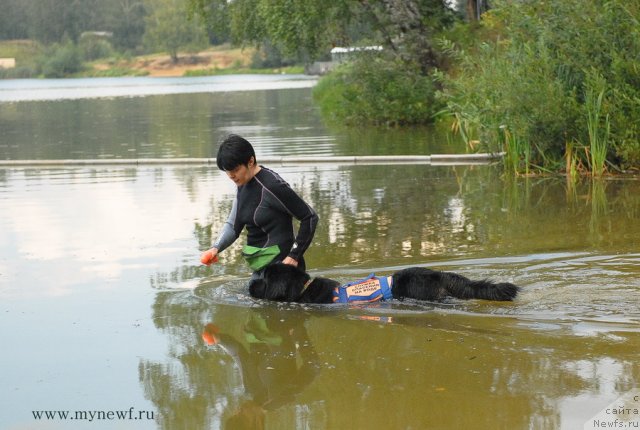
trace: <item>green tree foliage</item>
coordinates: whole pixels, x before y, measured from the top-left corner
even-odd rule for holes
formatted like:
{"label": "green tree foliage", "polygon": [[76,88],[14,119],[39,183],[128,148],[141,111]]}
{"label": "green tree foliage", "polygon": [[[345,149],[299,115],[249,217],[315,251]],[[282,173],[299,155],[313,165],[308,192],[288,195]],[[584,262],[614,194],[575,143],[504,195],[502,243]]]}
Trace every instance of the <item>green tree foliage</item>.
{"label": "green tree foliage", "polygon": [[144,41],[149,50],[162,50],[169,53],[174,62],[178,62],[178,50],[186,48],[200,48],[206,45],[207,36],[202,26],[195,20],[190,20],[183,0],[145,0],[145,4],[149,13],[146,19]]}
{"label": "green tree foliage", "polygon": [[47,51],[46,55],[41,57],[43,62],[41,66],[42,74],[48,78],[61,78],[79,72],[83,67],[81,50],[74,44],[69,42],[63,45],[52,45]]}
{"label": "green tree foliage", "polygon": [[119,0],[112,5],[106,19],[107,25],[105,28],[113,32],[113,45],[117,48],[127,50],[136,50],[141,44],[145,28],[144,23],[145,9],[143,0]]}
{"label": "green tree foliage", "polygon": [[390,60],[383,55],[376,53],[366,53],[347,63],[320,81],[314,89],[314,96],[321,106],[325,116],[334,121],[350,124],[370,124],[390,126],[422,124],[430,122],[438,105],[434,100],[435,92],[433,80],[429,77],[422,74],[418,66]]}
{"label": "green tree foliage", "polygon": [[256,51],[252,58],[251,67],[255,69],[278,68],[296,65],[296,59],[292,57],[287,57],[282,54],[280,50],[275,47],[268,41],[262,44],[261,49]]}
{"label": "green tree foliage", "polygon": [[78,47],[81,51],[83,60],[87,61],[91,61],[111,56],[113,53],[112,45],[104,38],[89,34],[88,34],[81,38],[78,44]]}
{"label": "green tree foliage", "polygon": [[0,0],[0,40],[21,39],[25,39],[29,37],[28,25],[28,15],[24,0]]}
{"label": "green tree foliage", "polygon": [[67,39],[77,40],[80,33],[78,26],[80,17],[79,16],[80,10],[72,6],[72,0],[44,0],[40,1],[28,1],[26,5],[29,18],[29,36],[45,44],[52,44]]}
{"label": "green tree foliage", "polygon": [[356,1],[342,0],[238,0],[231,2],[223,0],[188,0],[192,12],[203,17],[212,31],[220,33],[229,32],[234,43],[259,45],[269,40],[287,55],[298,55],[302,50],[307,58],[313,59],[326,53],[333,44],[342,44],[345,40],[345,29],[355,16],[350,5]]}
{"label": "green tree foliage", "polygon": [[63,43],[68,40],[77,42],[84,31],[108,31],[113,33],[113,42],[116,47],[126,49],[134,49],[140,44],[144,28],[144,9],[142,0],[0,0],[0,40],[23,39],[31,38],[48,45],[56,43]]}
{"label": "green tree foliage", "polygon": [[289,56],[303,50],[310,61],[323,56],[334,46],[347,46],[364,41],[383,45],[404,58],[419,63],[425,70],[439,63],[433,44],[434,36],[438,31],[452,22],[455,15],[445,0],[386,0],[372,1],[350,0],[235,0],[231,2],[224,0],[188,0],[191,10],[204,17],[209,26],[223,30],[228,28],[236,43],[262,44],[266,39],[277,45]]}
{"label": "green tree foliage", "polygon": [[77,42],[83,31],[107,30],[105,20],[108,15],[107,10],[114,0],[107,1],[97,0],[25,0],[23,4],[27,15],[28,29],[28,36],[46,44],[50,44],[70,40]]}
{"label": "green tree foliage", "polygon": [[333,107],[331,116],[350,122],[360,122],[380,124],[402,124],[431,121],[431,114],[437,106],[433,96],[436,87],[430,77],[433,70],[443,64],[443,59],[435,45],[436,35],[455,21],[456,15],[444,0],[384,0],[372,1],[350,0],[235,0],[231,2],[224,0],[189,0],[191,10],[204,17],[208,25],[222,29],[228,27],[235,42],[261,45],[267,41],[286,55],[304,58],[309,62],[326,56],[333,46],[378,45],[384,46],[384,54],[374,58],[371,64],[360,61],[341,69],[335,76],[326,78],[332,83],[322,85],[317,95],[322,104]]}
{"label": "green tree foliage", "polygon": [[[550,168],[561,168],[567,156],[577,156],[579,163],[588,169],[592,163],[590,127],[607,131],[607,161],[627,167],[639,166],[640,112],[640,1],[604,0],[558,0],[551,2],[519,2],[495,0],[491,11],[484,15],[481,31],[489,35],[465,51],[450,44],[446,48],[458,59],[458,73],[442,77],[446,89],[442,95],[461,130],[468,140],[479,139],[495,150],[518,148],[518,153],[508,158],[520,160],[519,171],[524,171],[530,164]],[[597,116],[593,116],[593,103],[586,103],[588,95],[602,95]],[[601,124],[593,124],[593,118],[598,118]]]}

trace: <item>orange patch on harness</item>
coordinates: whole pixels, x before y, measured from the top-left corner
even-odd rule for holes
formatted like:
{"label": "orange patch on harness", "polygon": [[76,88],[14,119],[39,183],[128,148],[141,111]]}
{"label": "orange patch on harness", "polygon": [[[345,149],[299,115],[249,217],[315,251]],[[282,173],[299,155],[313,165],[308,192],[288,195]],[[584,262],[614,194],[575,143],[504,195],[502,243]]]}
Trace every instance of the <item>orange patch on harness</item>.
{"label": "orange patch on harness", "polygon": [[369,296],[377,291],[381,288],[379,279],[369,279],[362,282],[345,288],[348,296],[350,297],[355,296]]}
{"label": "orange patch on harness", "polygon": [[333,294],[333,302],[362,304],[380,301],[381,300],[387,300],[392,298],[390,286],[392,282],[391,277],[376,277],[373,273],[370,276],[361,280],[335,288]]}

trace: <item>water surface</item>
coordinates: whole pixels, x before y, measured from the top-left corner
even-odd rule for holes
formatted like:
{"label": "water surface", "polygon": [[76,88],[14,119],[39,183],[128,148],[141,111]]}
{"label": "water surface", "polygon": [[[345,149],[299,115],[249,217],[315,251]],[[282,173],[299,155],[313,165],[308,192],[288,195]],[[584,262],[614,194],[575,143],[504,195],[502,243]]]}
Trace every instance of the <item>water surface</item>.
{"label": "water surface", "polygon": [[[383,275],[404,267],[421,266],[453,271],[470,277],[512,281],[523,288],[520,297],[512,303],[449,300],[442,303],[393,302],[372,306],[274,304],[249,298],[245,286],[250,274],[240,257],[240,242],[223,253],[220,264],[205,268],[198,258],[226,219],[234,192],[233,184],[212,166],[0,168],[0,343],[3,349],[0,377],[0,429],[48,428],[216,429],[246,418],[272,429],[409,428],[579,429],[606,406],[639,385],[640,302],[640,189],[637,178],[621,177],[570,184],[562,178],[504,179],[497,166],[273,166],[317,211],[322,219],[306,259],[312,273],[347,282],[375,272]],[[352,155],[413,154],[465,151],[432,129],[388,130],[346,130],[324,124],[312,102],[309,88],[10,102],[0,103],[0,155],[1,159],[192,157],[209,157],[220,135],[233,131],[250,137],[260,155]],[[34,418],[37,411],[69,411],[74,418]],[[89,412],[118,412],[123,419],[90,419]]]}
{"label": "water surface", "polygon": [[[602,183],[598,203],[591,201],[595,185],[584,182],[568,193],[563,180],[519,180],[505,188],[494,166],[456,167],[406,166],[373,170],[367,166],[274,167],[317,209],[322,221],[307,259],[313,273],[345,281],[416,265],[454,271],[472,278],[490,278],[514,282],[524,289],[514,304],[451,300],[444,303],[396,302],[366,307],[280,305],[249,299],[245,287],[249,274],[236,245],[224,253],[220,264],[207,268],[198,264],[198,255],[225,220],[233,193],[232,183],[212,168],[174,167],[39,169],[4,169],[0,178],[0,296],[0,324],[6,371],[0,374],[5,411],[0,422],[5,429],[33,424],[32,409],[129,409],[157,411],[155,422],[136,422],[135,428],[217,428],[237,413],[263,416],[268,428],[492,428],[577,428],[616,397],[636,386],[640,375],[636,357],[640,339],[638,227],[635,216],[640,198],[636,180],[622,179]],[[218,327],[219,345],[208,346],[200,336],[209,323]],[[53,420],[50,428],[85,428],[82,423]],[[98,422],[103,427],[118,428],[114,422]]]}
{"label": "water surface", "polygon": [[[257,155],[365,155],[457,153],[466,151],[463,146],[431,127],[379,130],[368,128],[347,129],[325,124],[312,100],[311,87],[315,80],[287,75],[192,78],[134,78],[50,80],[24,80],[0,81],[0,160],[35,159],[202,158],[214,157],[218,141],[228,133],[239,133],[255,144]],[[3,101],[3,91],[33,97],[28,101]],[[151,90],[146,97],[118,96],[114,89],[131,92]],[[83,96],[87,90],[103,97]]]}
{"label": "water surface", "polygon": [[59,100],[130,97],[175,94],[232,92],[239,91],[272,90],[298,88],[311,88],[318,79],[314,77],[302,75],[229,75],[227,76],[178,77],[130,77],[108,78],[52,79],[34,79],[0,80],[0,102],[13,102]]}

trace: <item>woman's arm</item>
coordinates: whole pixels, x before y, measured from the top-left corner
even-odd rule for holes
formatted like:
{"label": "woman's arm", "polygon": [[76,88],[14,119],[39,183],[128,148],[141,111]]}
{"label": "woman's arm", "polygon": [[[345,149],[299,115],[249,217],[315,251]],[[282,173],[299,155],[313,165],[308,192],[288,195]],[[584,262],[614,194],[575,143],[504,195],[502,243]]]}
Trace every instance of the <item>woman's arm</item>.
{"label": "woman's arm", "polygon": [[298,261],[311,244],[319,219],[318,215],[313,208],[309,205],[284,181],[280,179],[272,186],[267,188],[292,216],[301,222],[293,245],[288,255],[283,261],[283,263],[296,265]]}

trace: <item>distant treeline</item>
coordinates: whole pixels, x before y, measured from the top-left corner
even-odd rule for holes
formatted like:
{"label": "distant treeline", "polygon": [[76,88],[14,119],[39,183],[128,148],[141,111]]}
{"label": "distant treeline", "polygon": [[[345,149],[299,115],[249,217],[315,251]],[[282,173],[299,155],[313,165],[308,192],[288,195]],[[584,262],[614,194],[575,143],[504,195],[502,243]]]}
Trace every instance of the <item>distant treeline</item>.
{"label": "distant treeline", "polygon": [[50,44],[69,40],[77,42],[84,31],[104,31],[113,33],[112,43],[119,48],[131,50],[135,49],[141,45],[144,32],[144,17],[148,7],[148,1],[132,0],[0,0],[0,39],[4,40],[21,39],[34,39],[44,44]]}
{"label": "distant treeline", "polygon": [[[183,22],[187,19],[185,2],[181,0],[0,0],[0,40],[32,39],[46,45],[68,41],[77,42],[84,32],[108,32],[112,34],[111,42],[115,48],[121,50],[138,51],[142,49],[145,28],[149,23],[149,18],[155,15],[154,20],[162,15],[162,10],[166,11],[165,16],[175,12]],[[229,40],[225,35],[212,35],[210,42],[215,45]]]}
{"label": "distant treeline", "polygon": [[[86,62],[108,57],[129,58],[136,55],[160,52],[168,53],[176,62],[180,50],[196,51],[228,40],[223,35],[213,36],[198,16],[190,13],[184,0],[0,0],[0,41],[13,41],[0,46],[0,57],[16,57],[16,69],[0,69],[0,78],[57,77],[73,76],[87,70]],[[135,70],[114,70],[108,72],[116,74],[136,74]]]}

